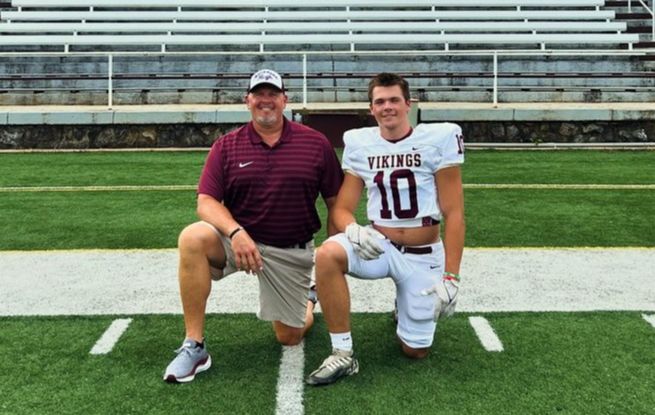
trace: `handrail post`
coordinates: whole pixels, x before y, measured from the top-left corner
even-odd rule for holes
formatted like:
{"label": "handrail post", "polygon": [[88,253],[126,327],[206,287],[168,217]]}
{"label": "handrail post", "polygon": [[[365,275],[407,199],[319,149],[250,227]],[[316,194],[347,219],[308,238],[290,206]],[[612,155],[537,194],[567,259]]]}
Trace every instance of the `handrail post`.
{"label": "handrail post", "polygon": [[303,109],[307,109],[307,55],[303,53]]}
{"label": "handrail post", "polygon": [[109,53],[108,58],[108,109],[111,109],[113,104],[113,55]]}
{"label": "handrail post", "polygon": [[493,106],[495,109],[498,105],[498,56],[497,51],[494,51],[493,60]]}
{"label": "handrail post", "polygon": [[[652,5],[653,9],[649,8],[647,2],[644,2],[644,0],[639,0],[640,3],[642,7],[646,9],[651,15],[652,41],[655,41],[655,3]],[[630,3],[629,1],[629,5],[630,7]]]}
{"label": "handrail post", "polygon": [[630,13],[632,12],[631,7],[631,0],[628,0],[628,12]]}

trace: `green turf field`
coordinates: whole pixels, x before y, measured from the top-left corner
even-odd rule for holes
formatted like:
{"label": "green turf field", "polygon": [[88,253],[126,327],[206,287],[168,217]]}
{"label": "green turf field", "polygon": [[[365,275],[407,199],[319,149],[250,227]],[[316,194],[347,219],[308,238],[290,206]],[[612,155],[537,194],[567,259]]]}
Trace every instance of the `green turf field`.
{"label": "green turf field", "polygon": [[[82,152],[78,153],[42,153],[0,154],[0,187],[15,186],[91,186],[114,185],[196,185],[201,173],[207,152],[148,152],[98,153]],[[467,152],[466,162],[463,166],[464,183],[545,183],[568,184],[653,184],[655,180],[655,151],[603,151],[599,150],[513,151],[476,150]]]}
{"label": "green turf field", "polygon": [[[328,388],[304,388],[304,414],[655,414],[655,329],[637,312],[587,312],[583,313],[484,313],[503,343],[504,352],[487,352],[481,345],[463,312],[441,323],[432,353],[421,363],[401,357],[392,320],[386,312],[353,315],[353,331],[362,372]],[[275,414],[281,350],[273,338],[270,325],[249,314],[209,315],[206,330],[214,366],[188,385],[166,385],[160,378],[184,334],[181,315],[0,317],[0,414]],[[207,153],[118,153],[0,154],[0,252],[12,250],[174,248],[179,230],[196,219],[194,190],[74,190],[80,186],[195,186]],[[655,189],[597,189],[466,188],[467,247],[655,247]],[[591,151],[469,151],[463,171],[464,184],[576,184],[655,185],[655,152]],[[305,341],[305,375],[315,368],[329,352],[329,340],[322,317],[317,315],[317,323]],[[120,316],[134,319],[111,353],[97,356],[88,353],[113,320]],[[68,191],[49,191],[48,186],[72,186]],[[38,191],[15,191],[14,187],[31,187]],[[629,284],[618,276],[616,284]],[[358,219],[365,222],[361,206]]]}
{"label": "green turf field", "polygon": [[[195,219],[195,186],[199,178],[206,154],[202,152],[156,153],[129,153],[0,154],[0,209],[5,213],[0,221],[0,250],[119,248],[175,248],[178,232]],[[652,226],[655,191],[647,189],[486,189],[472,188],[465,191],[467,218],[467,247],[598,246],[655,246],[655,230]],[[655,152],[579,151],[522,151],[518,152],[470,151],[463,169],[464,184],[613,184],[620,185],[655,184]],[[45,188],[53,186],[175,186],[188,185],[190,190],[133,190],[8,192],[13,187]],[[324,204],[318,201],[321,214],[325,218]],[[324,240],[324,231],[317,235],[318,244]],[[365,222],[363,205],[358,219]]]}
{"label": "green turf field", "polygon": [[[329,387],[305,389],[305,414],[311,414],[350,414],[653,414],[655,396],[652,392],[655,363],[655,331],[636,313],[499,313],[486,315],[504,342],[505,352],[489,353],[482,348],[467,320],[467,315],[462,313],[442,323],[434,349],[424,361],[412,361],[400,355],[392,322],[388,315],[362,314],[353,316],[353,335],[357,340],[361,373]],[[0,369],[1,410],[3,414],[206,414],[273,414],[276,404],[276,385],[281,352],[266,324],[249,315],[211,315],[207,322],[207,332],[212,334],[214,364],[211,370],[200,375],[189,385],[169,385],[161,381],[160,375],[178,343],[183,322],[181,316],[137,316],[111,354],[96,356],[89,354],[89,350],[111,321],[113,317],[1,318]],[[305,341],[306,369],[317,367],[328,352],[329,340],[321,318]]]}

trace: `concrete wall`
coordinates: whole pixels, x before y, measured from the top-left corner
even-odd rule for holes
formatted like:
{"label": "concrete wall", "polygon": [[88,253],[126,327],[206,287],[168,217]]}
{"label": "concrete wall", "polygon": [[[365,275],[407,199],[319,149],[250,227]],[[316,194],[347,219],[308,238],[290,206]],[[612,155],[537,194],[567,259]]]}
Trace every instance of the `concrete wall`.
{"label": "concrete wall", "polygon": [[[104,148],[153,148],[176,147],[209,147],[216,138],[241,124],[133,124],[124,125],[0,125],[0,149],[81,149]],[[462,126],[466,142],[491,143],[599,143],[655,142],[655,121],[602,122],[590,121],[518,122],[514,121],[482,122],[461,121],[453,120]],[[366,117],[353,117],[349,123],[343,125],[341,129],[332,126],[323,130],[337,147],[341,141],[342,129],[368,125]],[[314,125],[320,129],[321,125]]]}
{"label": "concrete wall", "polygon": [[142,125],[42,125],[0,126],[0,149],[84,149],[107,148],[155,148],[178,147],[209,147],[218,137],[238,126],[227,124],[160,124]]}

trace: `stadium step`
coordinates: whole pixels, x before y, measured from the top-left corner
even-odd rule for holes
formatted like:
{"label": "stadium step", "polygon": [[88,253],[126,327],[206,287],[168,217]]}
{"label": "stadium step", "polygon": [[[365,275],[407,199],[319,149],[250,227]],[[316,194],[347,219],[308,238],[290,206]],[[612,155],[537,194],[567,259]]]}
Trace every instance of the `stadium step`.
{"label": "stadium step", "polygon": [[648,20],[652,19],[652,15],[649,13],[636,13],[632,12],[634,13],[616,13],[615,18],[615,19],[619,21],[622,20],[644,20],[648,19]]}
{"label": "stadium step", "polygon": [[634,48],[654,48],[655,46],[655,42],[653,41],[644,41],[634,44]]}
{"label": "stadium step", "polygon": [[627,28],[626,33],[652,34],[652,26],[632,26]]}
{"label": "stadium step", "polygon": [[606,1],[605,3],[605,7],[627,7],[628,5],[628,1]]}

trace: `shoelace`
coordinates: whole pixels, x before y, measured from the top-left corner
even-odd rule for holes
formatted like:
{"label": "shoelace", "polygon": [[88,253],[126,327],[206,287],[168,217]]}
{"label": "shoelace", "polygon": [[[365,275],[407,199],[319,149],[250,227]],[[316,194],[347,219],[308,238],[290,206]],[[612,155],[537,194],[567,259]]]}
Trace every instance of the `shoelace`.
{"label": "shoelace", "polygon": [[179,357],[182,353],[186,351],[186,354],[189,358],[191,355],[191,351],[189,347],[188,347],[183,346],[176,350],[175,351],[175,352],[178,356]]}

